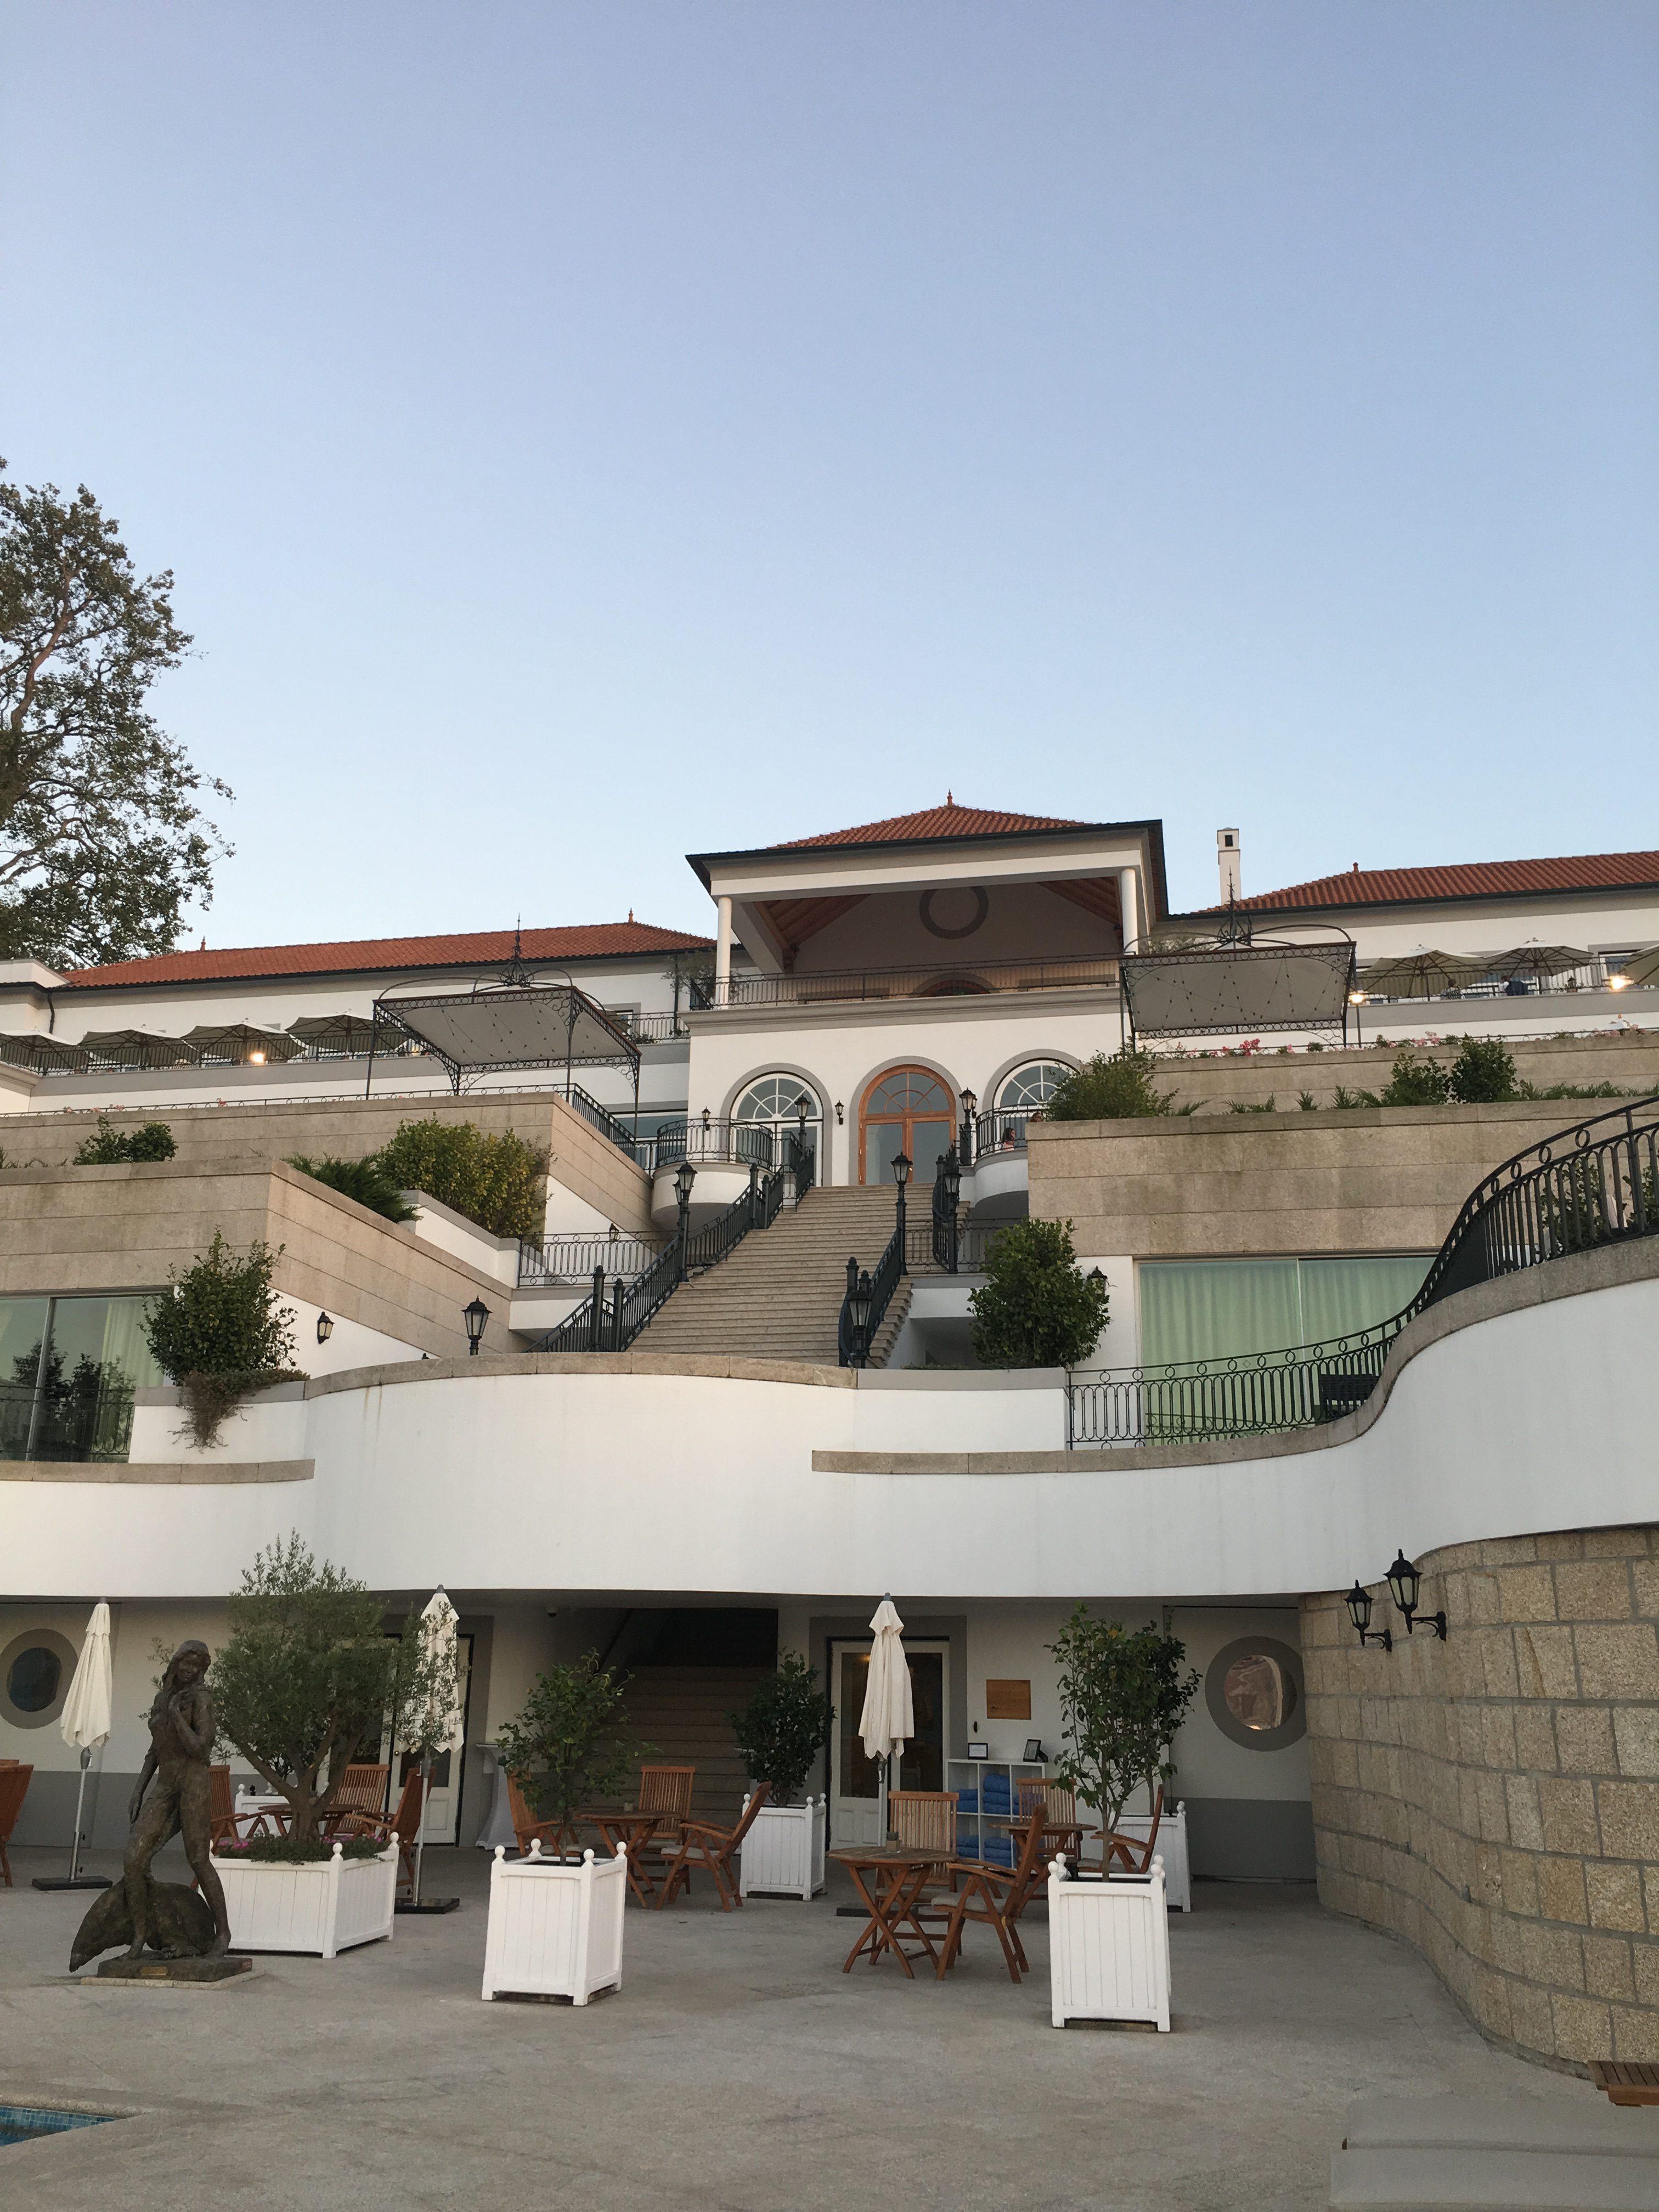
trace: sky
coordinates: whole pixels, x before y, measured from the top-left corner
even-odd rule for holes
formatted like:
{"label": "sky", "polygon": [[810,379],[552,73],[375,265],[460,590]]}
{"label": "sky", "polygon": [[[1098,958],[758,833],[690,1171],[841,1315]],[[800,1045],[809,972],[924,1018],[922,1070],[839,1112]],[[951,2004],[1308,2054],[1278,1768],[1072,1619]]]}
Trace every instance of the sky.
{"label": "sky", "polygon": [[1247,893],[1343,869],[1659,846],[1659,12],[1646,0],[788,0],[467,6],[3,0],[0,22],[0,447],[16,480],[90,485],[145,569],[171,568],[192,656],[154,695],[163,725],[236,793],[213,905],[187,929],[214,945],[622,919],[703,929],[712,912],[683,854],[770,843],[942,801],[1095,820],[1162,817],[1175,907],[1215,898],[1214,830],[1239,826]]}

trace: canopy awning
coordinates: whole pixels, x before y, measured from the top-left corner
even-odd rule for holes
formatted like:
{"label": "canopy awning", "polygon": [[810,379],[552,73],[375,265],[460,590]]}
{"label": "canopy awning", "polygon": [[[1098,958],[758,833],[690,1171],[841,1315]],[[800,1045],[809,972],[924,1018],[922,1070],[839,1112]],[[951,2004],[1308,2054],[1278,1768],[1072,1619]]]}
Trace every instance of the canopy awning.
{"label": "canopy awning", "polygon": [[195,1048],[180,1038],[130,1029],[87,1031],[79,1042],[97,1065],[117,1068],[161,1068],[196,1064],[199,1057]]}
{"label": "canopy awning", "polygon": [[374,1023],[416,1041],[443,1063],[457,1091],[466,1076],[556,1066],[621,1066],[632,1070],[636,1086],[641,1051],[619,1023],[572,983],[561,983],[376,1000]]}
{"label": "canopy awning", "polygon": [[1310,945],[1241,945],[1124,957],[1120,966],[1133,1030],[1140,1037],[1248,1034],[1290,1030],[1346,1029],[1354,975],[1354,946],[1346,940]]}

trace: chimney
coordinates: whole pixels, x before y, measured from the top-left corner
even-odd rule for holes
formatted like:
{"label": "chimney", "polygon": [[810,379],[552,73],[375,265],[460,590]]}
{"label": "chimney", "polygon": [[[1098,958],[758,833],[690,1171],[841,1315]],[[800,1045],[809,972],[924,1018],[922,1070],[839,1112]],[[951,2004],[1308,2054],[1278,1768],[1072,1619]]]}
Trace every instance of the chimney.
{"label": "chimney", "polygon": [[1239,832],[1236,827],[1219,829],[1217,833],[1217,842],[1220,896],[1224,904],[1237,899],[1241,895]]}

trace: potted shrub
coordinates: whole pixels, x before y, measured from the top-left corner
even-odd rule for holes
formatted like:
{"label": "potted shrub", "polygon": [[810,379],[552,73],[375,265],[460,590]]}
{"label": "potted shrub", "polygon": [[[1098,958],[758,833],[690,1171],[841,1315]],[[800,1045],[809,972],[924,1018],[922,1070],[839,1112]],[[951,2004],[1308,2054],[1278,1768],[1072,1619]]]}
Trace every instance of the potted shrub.
{"label": "potted shrub", "polygon": [[769,1781],[771,1790],[741,1845],[740,1893],[790,1894],[808,1900],[824,1887],[828,1797],[793,1803],[818,1753],[828,1741],[834,1713],[828,1695],[817,1687],[817,1672],[798,1654],[785,1653],[774,1674],[759,1684],[744,1709],[729,1717],[751,1784]]}
{"label": "potted shrub", "polygon": [[401,1638],[386,1635],[384,1605],[361,1583],[313,1557],[297,1534],[259,1554],[228,1602],[229,1636],[210,1675],[221,1739],[239,1752],[289,1807],[286,1835],[215,1846],[235,1948],[336,1954],[339,1949],[392,1934],[399,1856],[397,1843],[325,1841],[324,1826],[347,1767],[365,1753],[375,1754],[387,1730],[394,1741],[444,1698],[447,1686],[434,1677],[436,1662],[411,1622]]}
{"label": "potted shrub", "polygon": [[293,1320],[276,1292],[272,1278],[276,1254],[257,1239],[241,1256],[216,1231],[208,1253],[197,1258],[148,1309],[144,1326],[148,1346],[161,1370],[179,1389],[187,1413],[187,1432],[198,1449],[207,1449],[216,1443],[223,1423],[251,1395],[278,1382],[306,1379],[294,1363]]}
{"label": "potted shrub", "polygon": [[[1079,1603],[1051,1650],[1058,1664],[1064,1745],[1058,1772],[1082,1804],[1096,1809],[1103,1829],[1118,1832],[1127,1798],[1144,1782],[1154,1803],[1158,1790],[1174,1772],[1168,1749],[1198,1686],[1197,1674],[1182,1668],[1184,1646],[1151,1626],[1138,1632],[1094,1616]],[[1057,2027],[1071,2017],[1146,2019],[1169,2027],[1169,1962],[1165,1885],[1162,1861],[1156,1857],[1148,1874],[1083,1879],[1057,1859],[1049,1882],[1052,2018]]]}
{"label": "potted shrub", "polygon": [[576,1662],[556,1664],[538,1677],[521,1714],[496,1731],[501,1764],[542,1819],[552,1850],[545,1852],[538,1833],[526,1856],[510,1863],[499,1845],[493,1860],[483,1994],[487,2000],[504,1990],[567,1996],[583,2005],[595,1990],[620,1985],[626,1866],[623,1856],[596,1861],[593,1851],[574,1852],[576,1814],[584,1805],[617,1793],[646,1747],[628,1742],[618,1732],[628,1678],[613,1676],[592,1650]]}

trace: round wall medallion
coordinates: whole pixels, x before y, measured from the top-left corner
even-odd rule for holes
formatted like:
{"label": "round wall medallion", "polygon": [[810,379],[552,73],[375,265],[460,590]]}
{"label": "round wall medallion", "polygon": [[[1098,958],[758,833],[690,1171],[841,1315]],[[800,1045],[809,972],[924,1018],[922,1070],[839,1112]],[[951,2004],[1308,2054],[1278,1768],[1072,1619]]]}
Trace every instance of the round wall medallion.
{"label": "round wall medallion", "polygon": [[1307,1726],[1301,1657],[1285,1644],[1270,1637],[1238,1638],[1224,1646],[1210,1662],[1204,1677],[1205,1703],[1212,1720],[1231,1741],[1251,1750],[1273,1751],[1301,1739]]}
{"label": "round wall medallion", "polygon": [[920,918],[923,927],[936,938],[957,940],[973,933],[981,927],[988,912],[988,896],[982,888],[952,888],[924,891],[920,901]]}
{"label": "round wall medallion", "polygon": [[58,1718],[77,1664],[76,1649],[58,1632],[45,1629],[29,1632],[11,1640],[0,1653],[0,1719],[18,1729],[43,1727]]}

